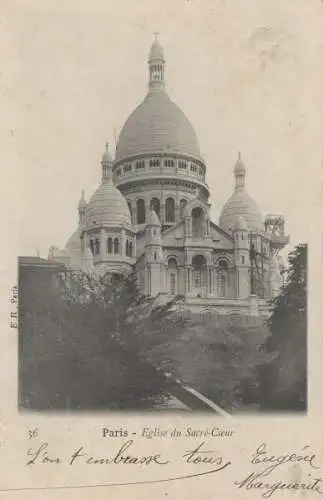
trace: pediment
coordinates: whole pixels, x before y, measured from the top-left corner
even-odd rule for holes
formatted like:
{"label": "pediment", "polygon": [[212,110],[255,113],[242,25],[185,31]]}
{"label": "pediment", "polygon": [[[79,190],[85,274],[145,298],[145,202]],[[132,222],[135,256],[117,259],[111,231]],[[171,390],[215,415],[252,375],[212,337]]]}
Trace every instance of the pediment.
{"label": "pediment", "polygon": [[212,239],[217,249],[218,248],[232,249],[234,245],[234,241],[232,236],[221,229],[221,228],[211,221],[210,222],[210,231]]}

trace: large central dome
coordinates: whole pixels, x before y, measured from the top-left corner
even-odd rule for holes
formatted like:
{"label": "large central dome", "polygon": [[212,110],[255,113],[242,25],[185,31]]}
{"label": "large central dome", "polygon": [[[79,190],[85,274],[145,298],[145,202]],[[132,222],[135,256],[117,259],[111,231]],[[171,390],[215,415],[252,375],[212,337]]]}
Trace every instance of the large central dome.
{"label": "large central dome", "polygon": [[151,49],[148,62],[149,66],[149,91],[145,99],[132,113],[126,121],[121,131],[116,150],[116,160],[118,161],[138,155],[169,153],[185,155],[200,159],[200,149],[196,134],[191,124],[181,109],[170,99],[165,90],[164,79],[164,59],[162,47],[156,39]]}
{"label": "large central dome", "polygon": [[191,124],[185,115],[181,110],[169,97],[165,91],[147,93],[148,94],[144,100],[133,112],[126,121],[120,134],[116,150],[116,161],[137,155],[147,154],[174,153],[192,156],[196,158],[200,158],[200,152],[198,140],[195,132]]}

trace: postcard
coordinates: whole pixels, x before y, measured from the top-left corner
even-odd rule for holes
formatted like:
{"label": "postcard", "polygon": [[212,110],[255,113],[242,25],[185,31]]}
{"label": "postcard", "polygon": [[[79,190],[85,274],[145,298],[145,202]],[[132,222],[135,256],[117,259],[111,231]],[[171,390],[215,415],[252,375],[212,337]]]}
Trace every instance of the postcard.
{"label": "postcard", "polygon": [[6,499],[190,499],[323,498],[322,341],[322,65],[323,5],[321,1],[219,0],[138,1],[69,0],[65,2],[4,0],[1,19],[2,39],[1,99],[2,211],[2,319],[0,439],[0,497]]}

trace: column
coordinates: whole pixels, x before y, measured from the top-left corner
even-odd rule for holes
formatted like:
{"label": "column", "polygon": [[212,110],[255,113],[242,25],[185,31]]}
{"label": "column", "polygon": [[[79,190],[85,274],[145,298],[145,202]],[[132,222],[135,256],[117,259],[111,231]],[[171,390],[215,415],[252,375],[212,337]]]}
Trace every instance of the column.
{"label": "column", "polygon": [[121,229],[120,244],[120,252],[121,256],[126,256],[125,246],[126,244],[126,238],[125,229],[123,228]]}
{"label": "column", "polygon": [[187,293],[190,293],[192,288],[192,282],[191,284],[192,276],[191,270],[190,266],[185,266],[186,285],[186,287],[185,288]]}
{"label": "column", "polygon": [[107,252],[107,238],[106,231],[102,228],[101,227],[100,234],[100,259],[101,261],[104,260]]}
{"label": "column", "polygon": [[185,237],[190,238],[192,235],[192,224],[191,217],[187,216],[186,218],[185,216]]}
{"label": "column", "polygon": [[136,203],[134,203],[132,209],[132,223],[133,225],[137,225],[137,208]]}
{"label": "column", "polygon": [[178,223],[180,219],[180,207],[176,199],[175,206],[175,222]]}
{"label": "column", "polygon": [[165,204],[163,203],[161,203],[160,208],[160,220],[161,224],[164,224],[165,222]]}
{"label": "column", "polygon": [[212,267],[210,266],[208,266],[208,282],[209,286],[208,290],[209,294],[212,294],[213,285],[212,276]]}

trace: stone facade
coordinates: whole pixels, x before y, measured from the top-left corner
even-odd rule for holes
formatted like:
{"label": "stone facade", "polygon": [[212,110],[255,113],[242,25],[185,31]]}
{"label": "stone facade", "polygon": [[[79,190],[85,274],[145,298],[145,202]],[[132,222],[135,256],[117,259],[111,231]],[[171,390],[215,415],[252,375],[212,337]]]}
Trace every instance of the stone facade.
{"label": "stone facade", "polygon": [[141,293],[152,296],[169,295],[184,296],[185,306],[194,312],[207,307],[223,313],[242,312],[255,315],[268,311],[268,302],[280,288],[280,275],[277,266],[277,253],[289,241],[284,232],[284,220],[282,216],[269,215],[264,221],[256,204],[245,190],[246,169],[240,154],[234,168],[235,188],[233,194],[224,206],[217,224],[210,219],[209,188],[206,181],[207,166],[201,156],[195,131],[183,112],[170,100],[165,89],[165,59],[159,42],[155,39],[148,58],[149,78],[148,93],[142,102],[129,117],[121,131],[113,161],[107,145],[101,162],[102,183],[87,204],[82,192],[79,208],[79,227],[69,240],[64,251],[51,246],[50,258],[88,271],[94,268],[107,272],[126,274],[135,268]]}

